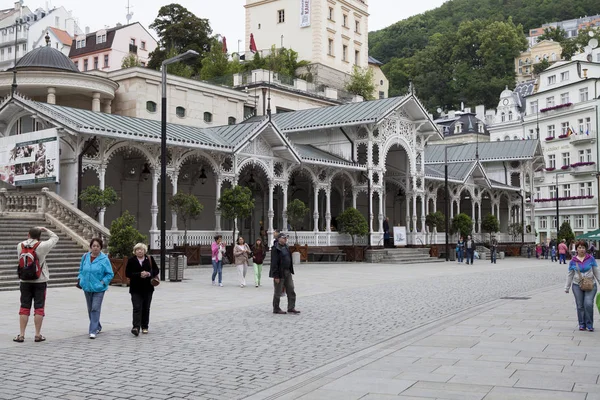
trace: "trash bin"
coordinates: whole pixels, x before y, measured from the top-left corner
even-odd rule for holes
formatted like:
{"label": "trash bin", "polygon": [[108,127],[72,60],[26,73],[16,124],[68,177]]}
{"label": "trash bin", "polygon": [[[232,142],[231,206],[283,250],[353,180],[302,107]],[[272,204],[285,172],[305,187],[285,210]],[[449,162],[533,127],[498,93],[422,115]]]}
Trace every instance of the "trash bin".
{"label": "trash bin", "polygon": [[174,252],[169,255],[168,259],[169,273],[169,280],[177,282],[184,280],[184,271],[187,265],[187,258],[184,253]]}

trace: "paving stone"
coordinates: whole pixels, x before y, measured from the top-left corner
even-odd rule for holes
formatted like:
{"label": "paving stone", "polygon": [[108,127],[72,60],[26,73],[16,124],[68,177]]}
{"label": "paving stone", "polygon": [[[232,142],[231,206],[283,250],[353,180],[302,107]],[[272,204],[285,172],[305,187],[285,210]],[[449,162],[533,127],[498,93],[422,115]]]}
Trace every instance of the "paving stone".
{"label": "paving stone", "polygon": [[486,394],[492,389],[492,386],[476,385],[449,383],[423,382],[419,382],[400,394],[404,396],[409,396],[431,398],[441,398],[451,400],[478,400],[483,399]]}
{"label": "paving stone", "polygon": [[585,393],[554,392],[550,390],[543,390],[527,389],[507,387],[494,387],[484,399],[485,400],[542,400],[540,399],[549,400],[586,400]]}

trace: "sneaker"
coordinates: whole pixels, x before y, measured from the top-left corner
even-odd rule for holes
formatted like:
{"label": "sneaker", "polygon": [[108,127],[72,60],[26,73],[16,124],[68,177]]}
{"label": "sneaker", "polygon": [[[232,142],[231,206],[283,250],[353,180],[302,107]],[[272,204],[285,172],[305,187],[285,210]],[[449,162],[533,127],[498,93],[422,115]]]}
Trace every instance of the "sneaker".
{"label": "sneaker", "polygon": [[142,334],[148,334],[148,332],[149,332],[147,328],[146,329],[142,329]]}
{"label": "sneaker", "polygon": [[257,282],[256,287],[258,287],[258,283]]}
{"label": "sneaker", "polygon": [[135,327],[131,329],[131,333],[135,336],[137,337],[139,334],[139,329],[136,327]]}
{"label": "sneaker", "polygon": [[212,281],[212,286],[216,286],[216,282],[214,281]]}
{"label": "sneaker", "polygon": [[584,331],[585,330],[585,326],[581,325],[579,327],[579,331]]}
{"label": "sneaker", "polygon": [[92,333],[90,333],[89,336],[90,339],[94,339],[96,338],[96,334]]}
{"label": "sneaker", "polygon": [[96,332],[96,334],[100,334],[102,331],[102,329],[98,329]]}
{"label": "sneaker", "polygon": [[593,332],[594,330],[594,328],[593,327],[589,327],[586,329],[590,332]]}
{"label": "sneaker", "polygon": [[219,283],[219,287],[223,287],[223,284],[221,283]]}

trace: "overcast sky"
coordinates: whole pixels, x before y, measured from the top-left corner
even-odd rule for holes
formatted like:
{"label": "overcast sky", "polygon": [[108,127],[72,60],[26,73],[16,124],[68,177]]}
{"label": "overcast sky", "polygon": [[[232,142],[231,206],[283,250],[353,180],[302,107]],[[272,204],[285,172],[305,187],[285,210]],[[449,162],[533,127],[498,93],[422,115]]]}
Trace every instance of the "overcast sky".
{"label": "overcast sky", "polygon": [[[226,37],[231,51],[235,51],[237,40],[244,38],[245,0],[172,0],[187,8],[199,17],[209,19],[213,32],[222,34]],[[47,3],[51,6],[63,6],[68,10],[72,11],[82,30],[88,25],[93,32],[106,26],[114,27],[117,22],[126,23],[126,14],[127,0],[104,0],[97,2],[86,0],[55,0]],[[439,6],[448,0],[368,0],[370,16],[369,20],[370,30],[377,30],[383,28],[403,19]],[[162,5],[169,4],[169,0],[129,0],[134,15],[132,21],[140,21],[146,28],[153,21]],[[40,7],[45,7],[46,2],[42,0],[25,0],[24,4],[33,9]],[[300,0],[285,0],[294,3]]]}

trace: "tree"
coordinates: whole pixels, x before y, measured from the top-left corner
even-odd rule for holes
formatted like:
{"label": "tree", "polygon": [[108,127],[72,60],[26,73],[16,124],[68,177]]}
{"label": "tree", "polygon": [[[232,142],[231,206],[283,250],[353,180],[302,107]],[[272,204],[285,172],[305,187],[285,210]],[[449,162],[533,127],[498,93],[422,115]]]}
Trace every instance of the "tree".
{"label": "tree", "polygon": [[93,186],[89,186],[81,192],[80,197],[81,201],[91,208],[94,213],[94,218],[98,218],[99,215],[102,209],[106,208],[116,203],[119,199],[117,194],[115,190],[111,187],[107,187],[103,190],[97,186],[91,185]]}
{"label": "tree", "polygon": [[547,60],[549,59],[544,58],[543,60],[533,66],[533,71],[535,75],[538,75],[545,70],[550,67],[550,62]]}
{"label": "tree", "polygon": [[564,221],[561,225],[557,235],[558,244],[559,243],[564,239],[565,239],[567,244],[574,240],[575,240],[575,236],[573,230],[572,230],[569,222],[568,221]]}
{"label": "tree", "polygon": [[295,199],[287,205],[287,215],[288,221],[292,227],[295,233],[295,244],[299,245],[297,233],[298,228],[304,221],[305,217],[309,214],[310,210],[305,203],[298,199]]}
{"label": "tree", "polygon": [[187,237],[188,221],[197,219],[203,211],[203,206],[194,195],[181,192],[179,192],[168,200],[172,210],[177,213],[178,217],[182,219],[184,224],[184,245],[187,245]]}
{"label": "tree", "polygon": [[374,98],[373,93],[375,89],[374,78],[374,74],[373,70],[369,68],[363,69],[355,65],[351,74],[350,79],[345,88],[349,92],[358,95],[362,96],[366,100],[373,100]]}
{"label": "tree", "polygon": [[223,52],[222,43],[215,39],[214,38],[210,50],[201,61],[200,78],[204,80],[209,80],[218,77],[227,75],[234,72],[230,72],[230,63],[227,54]]}
{"label": "tree", "polygon": [[547,27],[542,34],[537,37],[537,41],[538,43],[545,40],[555,41],[553,42],[561,43],[567,39],[567,32],[560,27]]}
{"label": "tree", "polygon": [[366,218],[356,209],[351,207],[348,208],[342,213],[337,217],[338,227],[339,228],[338,232],[341,234],[349,234],[352,239],[352,246],[355,247],[355,236],[364,236],[368,234],[369,230]]}
{"label": "tree", "polygon": [[142,243],[146,241],[146,236],[143,235],[134,227],[136,223],[135,218],[126,210],[122,215],[111,223],[110,230],[110,237],[108,247],[110,255],[114,258],[119,258],[131,256],[133,252],[133,247],[138,243]]}
{"label": "tree", "polygon": [[121,68],[126,69],[124,68],[140,67],[141,63],[137,55],[133,53],[131,53],[123,59],[121,66]]}
{"label": "tree", "polygon": [[499,226],[499,222],[496,216],[491,214],[488,214],[483,218],[482,223],[482,229],[490,234],[490,243],[491,241],[491,237],[492,233],[494,233],[498,232],[500,228]]}
{"label": "tree", "polygon": [[156,18],[149,27],[157,32],[161,46],[150,54],[150,60],[148,66],[154,69],[159,70],[163,61],[169,58],[169,53],[172,51],[175,55],[183,53],[188,50],[193,50],[199,52],[199,58],[195,63],[193,69],[194,75],[198,74],[200,67],[200,61],[210,49],[212,31],[208,19],[199,18],[187,9],[179,4],[174,3],[161,7]]}
{"label": "tree", "polygon": [[250,216],[255,204],[252,192],[248,187],[236,186],[230,189],[224,189],[218,202],[218,208],[221,212],[223,217],[233,221],[233,237],[235,242],[235,231],[238,218],[246,218]]}
{"label": "tree", "polygon": [[459,233],[461,237],[462,236],[466,238],[466,237],[471,234],[473,224],[471,217],[463,213],[457,215],[452,219],[451,228],[451,234]]}
{"label": "tree", "polygon": [[444,225],[445,221],[445,215],[439,211],[438,211],[430,213],[426,217],[426,223],[431,231],[433,231],[435,227],[436,228],[441,227]]}
{"label": "tree", "polygon": [[513,222],[515,223],[511,223],[508,227],[508,233],[513,237],[513,241],[516,242],[518,241],[518,237],[523,234],[523,226],[522,224],[518,222]]}

